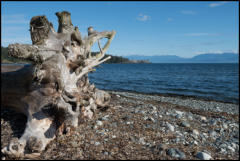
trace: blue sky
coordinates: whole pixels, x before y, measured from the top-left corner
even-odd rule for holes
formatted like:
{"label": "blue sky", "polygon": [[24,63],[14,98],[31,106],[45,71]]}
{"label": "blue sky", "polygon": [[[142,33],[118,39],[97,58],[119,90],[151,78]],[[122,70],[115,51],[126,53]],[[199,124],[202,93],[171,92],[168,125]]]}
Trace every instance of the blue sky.
{"label": "blue sky", "polygon": [[[57,30],[58,23],[55,14],[56,12],[65,10],[71,12],[72,22],[74,26],[78,26],[82,36],[87,36],[87,27],[92,26],[98,31],[109,30],[116,30],[117,33],[107,53],[120,56],[133,55],[175,55],[183,57],[192,57],[198,54],[207,53],[216,53],[231,52],[238,53],[239,47],[239,2],[229,1],[175,2],[163,1],[141,2],[131,2],[125,1],[113,2],[78,2],[74,1],[70,2],[57,1],[49,2],[45,1],[33,2],[10,2],[1,2],[1,40],[2,46],[7,46],[11,43],[20,43],[31,44],[30,33],[28,32],[30,19],[34,16],[39,15],[46,15],[49,21],[53,23],[55,30]],[[93,50],[97,50],[97,45],[94,45]],[[104,41],[100,42],[103,46]]]}

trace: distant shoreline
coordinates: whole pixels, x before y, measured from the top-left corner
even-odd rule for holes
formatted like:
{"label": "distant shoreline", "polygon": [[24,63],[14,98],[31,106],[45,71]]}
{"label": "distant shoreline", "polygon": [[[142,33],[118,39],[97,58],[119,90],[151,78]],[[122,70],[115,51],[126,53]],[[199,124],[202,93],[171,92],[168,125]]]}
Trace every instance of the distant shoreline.
{"label": "distant shoreline", "polygon": [[[239,105],[239,102],[237,103],[225,101],[220,100],[216,100],[205,97],[196,96],[192,95],[185,95],[170,93],[147,93],[135,91],[127,90],[106,90],[104,91],[115,92],[127,92],[137,94],[141,94],[151,96],[169,97],[172,97],[181,99],[185,100],[187,99],[191,99],[203,101],[213,102],[226,103],[235,105]],[[103,88],[102,90],[104,90]]]}

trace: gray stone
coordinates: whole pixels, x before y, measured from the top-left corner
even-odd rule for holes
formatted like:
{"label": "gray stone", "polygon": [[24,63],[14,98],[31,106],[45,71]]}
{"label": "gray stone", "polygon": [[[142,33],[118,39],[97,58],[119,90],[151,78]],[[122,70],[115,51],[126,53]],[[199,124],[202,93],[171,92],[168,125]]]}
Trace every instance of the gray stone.
{"label": "gray stone", "polygon": [[189,120],[193,120],[193,118],[192,114],[188,114],[187,116]]}
{"label": "gray stone", "polygon": [[196,156],[198,158],[204,160],[210,160],[212,158],[211,155],[208,154],[204,152],[198,152]]}
{"label": "gray stone", "polygon": [[185,121],[181,123],[181,126],[186,127],[190,127],[191,125],[187,122]]}
{"label": "gray stone", "polygon": [[214,131],[213,130],[209,131],[209,133],[210,137],[214,137],[213,138],[217,136],[217,133]]}
{"label": "gray stone", "polygon": [[183,116],[178,114],[177,114],[176,117],[178,119],[179,119]]}
{"label": "gray stone", "polygon": [[99,121],[99,119],[96,123],[98,126],[102,126],[103,125],[102,121]]}
{"label": "gray stone", "polygon": [[176,131],[176,133],[175,131],[176,135],[181,136],[183,135],[181,131]]}
{"label": "gray stone", "polygon": [[232,142],[231,145],[234,149],[238,150],[239,149],[239,145],[236,144]]}
{"label": "gray stone", "polygon": [[157,109],[155,106],[150,106],[152,107],[155,112]]}
{"label": "gray stone", "polygon": [[198,143],[195,139],[193,142],[194,145],[198,145]]}
{"label": "gray stone", "polygon": [[220,148],[220,153],[227,154],[227,152],[224,148]]}
{"label": "gray stone", "polygon": [[185,112],[179,111],[176,110],[175,112],[176,114],[183,115],[184,113]]}
{"label": "gray stone", "polygon": [[227,146],[227,147],[230,151],[235,152],[235,149],[233,147],[229,146]]}
{"label": "gray stone", "polygon": [[200,121],[205,122],[207,121],[207,118],[204,116],[200,116]]}
{"label": "gray stone", "polygon": [[175,141],[177,143],[181,142],[180,141],[180,138],[176,138]]}
{"label": "gray stone", "polygon": [[173,132],[174,130],[174,126],[168,123],[166,123],[167,128],[171,131]]}
{"label": "gray stone", "polygon": [[167,112],[164,114],[169,115],[172,113]]}
{"label": "gray stone", "polygon": [[145,115],[146,111],[142,110],[142,111],[139,112],[144,115]]}
{"label": "gray stone", "polygon": [[109,115],[104,115],[106,116],[102,117],[102,120],[107,121],[108,121],[108,119]]}
{"label": "gray stone", "polygon": [[178,149],[172,148],[171,148],[167,150],[167,154],[172,157],[177,158],[184,159],[185,158],[185,154]]}
{"label": "gray stone", "polygon": [[97,146],[100,145],[100,142],[95,142],[96,147]]}
{"label": "gray stone", "polygon": [[222,148],[227,148],[227,144],[224,143],[219,146]]}
{"label": "gray stone", "polygon": [[140,138],[139,141],[139,143],[144,145],[145,144],[147,143],[144,141],[144,138]]}
{"label": "gray stone", "polygon": [[129,121],[125,123],[129,125],[131,124],[134,123]]}
{"label": "gray stone", "polygon": [[225,123],[222,124],[223,129],[227,129],[228,127],[229,126]]}
{"label": "gray stone", "polygon": [[210,125],[214,126],[218,124],[217,123],[218,121],[214,119],[210,121]]}
{"label": "gray stone", "polygon": [[106,138],[103,140],[106,142],[109,140]]}
{"label": "gray stone", "polygon": [[197,129],[193,129],[193,131],[192,131],[194,135],[198,136],[199,135],[199,131]]}
{"label": "gray stone", "polygon": [[203,133],[203,136],[206,138],[208,138],[208,134],[207,133]]}

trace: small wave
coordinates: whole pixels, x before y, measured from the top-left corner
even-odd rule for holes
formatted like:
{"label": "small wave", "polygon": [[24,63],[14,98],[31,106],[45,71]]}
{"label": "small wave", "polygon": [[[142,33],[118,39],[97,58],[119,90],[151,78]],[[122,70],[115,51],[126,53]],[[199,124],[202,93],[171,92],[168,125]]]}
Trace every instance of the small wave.
{"label": "small wave", "polygon": [[[104,88],[110,90],[128,90],[137,92],[152,93],[160,93],[158,94],[169,93],[183,95],[188,95],[210,98],[217,100],[222,100],[230,102],[238,102],[239,98],[239,88],[238,90],[239,75],[236,71],[236,66],[231,64],[227,67],[221,64],[212,64],[211,66],[202,64],[149,64],[145,66],[141,64],[132,64],[124,65],[108,64],[102,66],[101,70],[98,70],[91,75],[90,80],[100,86],[98,88]],[[216,71],[214,72],[208,72],[210,71]]]}

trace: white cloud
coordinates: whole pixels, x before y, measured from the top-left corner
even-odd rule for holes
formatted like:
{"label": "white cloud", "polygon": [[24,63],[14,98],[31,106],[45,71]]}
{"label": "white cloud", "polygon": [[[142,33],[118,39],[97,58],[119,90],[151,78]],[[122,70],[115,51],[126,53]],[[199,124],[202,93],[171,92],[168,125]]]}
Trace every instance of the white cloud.
{"label": "white cloud", "polygon": [[1,20],[3,24],[26,24],[30,22],[30,21],[26,19],[24,14],[15,14],[11,15],[2,15],[2,20]]}
{"label": "white cloud", "polygon": [[213,51],[209,50],[210,51],[198,51],[193,54],[197,55],[210,53],[215,54],[222,54],[223,52],[224,51],[217,50]]}
{"label": "white cloud", "polygon": [[172,18],[168,18],[167,21],[169,22],[174,20]]}
{"label": "white cloud", "polygon": [[194,53],[195,55],[204,54],[210,53],[214,54],[218,54],[229,53],[239,54],[238,51],[234,50],[210,50],[206,51],[198,51]]}
{"label": "white cloud", "polygon": [[197,13],[195,11],[187,10],[182,10],[181,12],[182,14],[191,15],[195,15]]}
{"label": "white cloud", "polygon": [[216,7],[226,4],[224,3],[228,3],[225,1],[221,1],[223,2],[211,3],[210,2],[209,7],[214,8],[212,7]]}
{"label": "white cloud", "polygon": [[147,15],[145,15],[141,13],[140,13],[138,17],[137,16],[137,20],[142,21],[146,21],[151,19],[151,17]]}
{"label": "white cloud", "polygon": [[187,36],[220,36],[220,34],[218,33],[187,33],[183,35]]}

